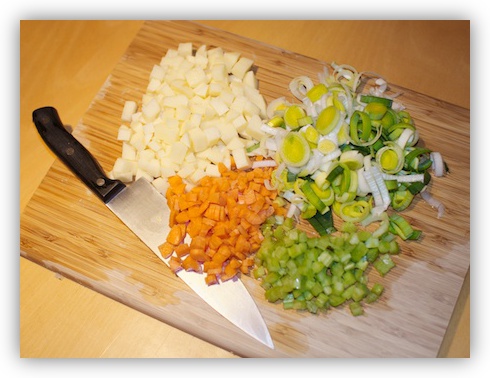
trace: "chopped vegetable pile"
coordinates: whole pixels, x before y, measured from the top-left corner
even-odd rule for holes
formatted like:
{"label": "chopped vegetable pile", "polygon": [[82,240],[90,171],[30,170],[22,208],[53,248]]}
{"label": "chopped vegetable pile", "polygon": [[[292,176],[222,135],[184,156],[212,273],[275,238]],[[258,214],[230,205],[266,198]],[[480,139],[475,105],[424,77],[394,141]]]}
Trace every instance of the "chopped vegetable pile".
{"label": "chopped vegetable pile", "polygon": [[[240,272],[247,275],[254,262],[254,254],[259,248],[264,238],[260,226],[272,215],[284,215],[285,211],[275,200],[278,191],[267,189],[262,183],[270,178],[272,168],[257,168],[247,171],[228,170],[223,164],[219,164],[221,177],[206,177],[200,180],[199,184],[187,192],[185,184],[180,176],[169,177],[170,186],[167,192],[167,201],[171,211],[170,218],[171,229],[166,242],[159,248],[164,258],[170,258],[170,266],[174,272],[184,269],[206,274],[205,279],[208,284],[213,284],[233,278]],[[190,242],[185,241],[186,234],[191,238]]]}
{"label": "chopped vegetable pile", "polygon": [[377,300],[384,288],[380,283],[368,286],[367,268],[371,262],[382,277],[395,265],[390,256],[399,253],[399,246],[392,234],[387,234],[380,238],[375,237],[367,231],[358,231],[354,224],[347,222],[343,224],[341,233],[337,235],[326,235],[319,237],[310,237],[303,231],[295,229],[293,219],[289,218],[279,226],[273,221],[263,226],[265,239],[255,257],[256,267],[253,274],[255,278],[260,280],[267,299],[271,302],[282,301],[284,309],[307,310],[312,313],[316,313],[320,310],[338,306],[347,302],[353,315],[357,316],[363,313],[362,302],[371,303]]}
{"label": "chopped vegetable pile", "polygon": [[[440,153],[419,145],[419,133],[409,112],[396,100],[397,94],[388,95],[387,81],[371,73],[358,72],[351,66],[331,63],[332,73],[327,69],[318,75],[317,83],[307,76],[296,77],[290,82],[289,89],[296,102],[280,97],[266,103],[258,88],[258,82],[252,69],[253,61],[236,52],[202,46],[195,51],[191,43],[181,43],[177,49],[171,49],[153,69],[140,112],[135,101],[126,101],[118,136],[124,147],[111,172],[112,177],[127,182],[145,176],[166,198],[171,211],[169,223],[171,229],[160,251],[174,272],[184,269],[202,274],[207,284],[212,285],[247,274],[260,281],[269,302],[282,302],[284,309],[306,310],[313,313],[348,303],[353,316],[363,314],[363,304],[375,302],[384,290],[381,283],[368,283],[368,268],[371,264],[382,278],[396,265],[392,257],[401,251],[397,240],[418,240],[423,232],[413,228],[401,214],[418,194],[438,211],[438,218],[444,214],[445,206],[427,191],[431,175],[442,176],[449,172]],[[302,220],[309,222],[317,234],[300,231],[295,226]],[[360,91],[370,80],[374,83],[364,94]]]}
{"label": "chopped vegetable pile", "polygon": [[[267,146],[272,151],[279,166],[275,172],[272,183],[291,204],[289,216],[296,215],[308,220],[320,234],[330,233],[334,228],[332,212],[344,221],[365,224],[384,218],[383,213],[390,208],[396,211],[401,211],[409,207],[415,195],[425,190],[431,178],[429,168],[438,176],[445,174],[445,168],[439,153],[418,146],[419,134],[409,113],[392,99],[381,95],[386,89],[386,81],[378,79],[370,94],[357,94],[363,74],[348,66],[333,64],[334,72],[320,75],[320,81],[317,85],[308,77],[302,76],[292,80],[290,90],[301,103],[290,103],[283,97],[271,102],[267,108],[270,119],[263,128],[270,136]],[[439,216],[444,212],[441,206]]]}

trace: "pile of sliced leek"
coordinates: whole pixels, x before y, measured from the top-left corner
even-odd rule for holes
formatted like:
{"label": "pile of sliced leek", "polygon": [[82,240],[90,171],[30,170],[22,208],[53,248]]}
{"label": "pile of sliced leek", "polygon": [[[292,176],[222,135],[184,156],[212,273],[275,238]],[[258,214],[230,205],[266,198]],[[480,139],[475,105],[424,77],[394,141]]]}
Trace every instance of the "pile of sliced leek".
{"label": "pile of sliced leek", "polygon": [[[268,121],[261,129],[269,135],[266,146],[273,155],[278,165],[271,184],[290,205],[288,215],[308,219],[334,213],[347,222],[367,224],[375,220],[385,219],[387,209],[401,211],[409,207],[414,197],[419,194],[433,206],[438,208],[438,217],[443,215],[444,205],[431,196],[426,189],[432,175],[442,176],[448,171],[440,153],[418,146],[419,134],[409,113],[396,99],[397,95],[388,96],[387,92],[388,86],[384,79],[371,73],[359,72],[350,66],[332,63],[332,71],[327,69],[319,75],[317,84],[308,76],[300,76],[291,81],[289,89],[297,101],[293,103],[282,97],[270,102],[267,108]],[[374,81],[368,92],[360,93],[361,83]]]}

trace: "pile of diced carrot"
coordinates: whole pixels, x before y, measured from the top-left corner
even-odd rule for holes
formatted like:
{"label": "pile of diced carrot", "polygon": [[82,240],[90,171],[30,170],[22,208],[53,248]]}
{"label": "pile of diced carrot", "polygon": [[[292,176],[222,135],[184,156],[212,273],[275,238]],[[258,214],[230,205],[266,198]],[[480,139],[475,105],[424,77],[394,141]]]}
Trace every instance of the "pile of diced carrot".
{"label": "pile of diced carrot", "polygon": [[[182,269],[203,273],[205,281],[209,285],[228,280],[241,273],[248,274],[254,263],[254,253],[258,250],[263,239],[260,227],[268,217],[274,214],[285,215],[285,210],[273,200],[277,197],[277,191],[265,188],[264,180],[270,180],[273,168],[257,168],[246,171],[230,170],[220,163],[219,168],[222,177],[204,177],[197,185],[187,192],[185,183],[180,176],[173,176],[168,179],[169,185],[166,196],[170,211],[170,231],[165,243],[159,247],[164,258],[170,258],[170,267],[175,273]],[[189,243],[185,241],[187,234],[191,238]]]}

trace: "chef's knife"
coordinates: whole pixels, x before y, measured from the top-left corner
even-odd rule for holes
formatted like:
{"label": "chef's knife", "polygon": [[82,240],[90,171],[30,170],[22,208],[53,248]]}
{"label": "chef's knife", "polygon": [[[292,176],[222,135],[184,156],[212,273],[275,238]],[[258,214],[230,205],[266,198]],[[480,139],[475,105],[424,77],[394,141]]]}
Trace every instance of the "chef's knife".
{"label": "chef's knife", "polygon": [[[93,193],[97,195],[116,216],[124,223],[163,261],[168,265],[168,261],[160,254],[158,247],[164,242],[169,231],[169,209],[164,196],[158,192],[150,182],[142,177],[129,186],[118,180],[113,180],[107,177],[100,165],[90,152],[73,136],[64,127],[56,109],[52,107],[44,107],[33,111],[33,121],[39,133],[47,145]],[[231,280],[215,285],[208,286],[205,282],[203,276],[197,273],[181,270],[177,275],[205,301],[220,314],[245,332],[269,347],[274,348],[273,343],[265,323],[254,301],[240,280]]]}

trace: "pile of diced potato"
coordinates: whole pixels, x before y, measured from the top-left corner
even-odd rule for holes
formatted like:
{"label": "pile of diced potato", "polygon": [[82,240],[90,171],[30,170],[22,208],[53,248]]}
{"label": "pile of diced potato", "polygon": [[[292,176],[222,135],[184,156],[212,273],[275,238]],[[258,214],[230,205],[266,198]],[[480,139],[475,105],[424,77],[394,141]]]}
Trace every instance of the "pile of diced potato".
{"label": "pile of diced potato", "polygon": [[122,155],[116,161],[110,174],[114,178],[128,183],[143,176],[154,184],[162,193],[166,190],[166,178],[178,174],[190,185],[194,185],[204,176],[219,176],[218,164],[222,163],[230,169],[232,157],[238,169],[251,168],[251,154],[267,154],[265,147],[265,134],[262,127],[266,114],[266,103],[258,88],[258,82],[252,69],[253,61],[237,52],[228,52],[219,47],[208,48],[204,45],[194,51],[192,43],[182,43],[175,49],[169,49],[159,64],[154,66],[151,72],[148,86],[140,105],[133,101],[126,101],[122,113],[122,120],[117,139],[122,142]]}

